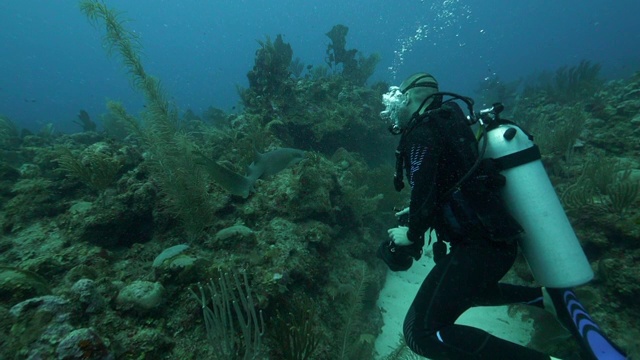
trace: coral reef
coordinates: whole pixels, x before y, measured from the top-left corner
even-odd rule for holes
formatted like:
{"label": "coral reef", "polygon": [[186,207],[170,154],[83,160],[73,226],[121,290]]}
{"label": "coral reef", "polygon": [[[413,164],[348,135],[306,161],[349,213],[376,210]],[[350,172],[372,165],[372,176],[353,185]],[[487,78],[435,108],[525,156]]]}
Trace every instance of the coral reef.
{"label": "coral reef", "polygon": [[[260,42],[253,69],[249,73],[250,87],[241,91],[244,110],[234,115],[212,108],[200,116],[188,111],[181,117],[156,79],[146,73],[139,58],[139,38],[125,28],[121,18],[102,2],[85,0],[80,7],[96,26],[106,26],[106,46],[123,61],[134,86],[146,96],[147,107],[141,116],[132,116],[117,102],[107,103],[109,114],[102,118],[105,131],[63,135],[53,131],[21,135],[10,120],[0,117],[0,220],[0,358],[195,359],[211,357],[212,330],[224,328],[224,340],[231,345],[219,351],[277,359],[372,359],[373,342],[381,327],[380,312],[375,303],[387,269],[374,253],[392,219],[393,206],[406,204],[406,194],[394,193],[391,181],[395,143],[377,117],[385,84],[364,85],[376,58],[356,58],[357,50],[346,50],[347,27],[337,25],[327,35],[333,40],[328,50],[330,66],[308,66],[305,74],[282,36]],[[585,290],[587,304],[609,335],[631,350],[638,332],[628,331],[640,316],[637,285],[640,213],[638,209],[640,74],[632,78],[605,84],[593,96],[549,102],[549,92],[542,88],[514,100],[515,121],[528,120],[527,126],[536,131],[545,154],[545,162],[598,276]],[[244,174],[256,151],[275,154],[282,148],[301,149],[299,160],[256,179],[248,197],[232,195],[217,183],[202,161],[203,156],[237,174]],[[581,87],[599,69],[589,63],[557,73],[569,80],[561,86]],[[533,281],[523,262],[511,275],[522,283]],[[234,329],[225,328],[221,321],[234,324]],[[220,295],[237,302],[220,302]]]}
{"label": "coral reef", "polygon": [[[378,120],[382,106],[379,100],[382,94],[389,87],[385,84],[376,84],[371,87],[364,86],[365,81],[373,72],[377,63],[372,56],[359,62],[352,58],[358,50],[344,50],[347,28],[338,24],[328,35],[334,41],[329,46],[334,72],[330,75],[326,67],[312,68],[311,73],[317,75],[294,79],[288,69],[291,62],[290,47],[279,36],[275,42],[264,41],[256,54],[254,69],[248,73],[250,88],[240,90],[241,98],[246,111],[231,122],[231,131],[240,132],[240,138],[233,136],[237,140],[236,147],[243,147],[242,143],[253,141],[258,144],[283,142],[289,146],[306,150],[316,150],[330,157],[341,146],[350,151],[361,153],[369,163],[378,164],[385,162],[395,147],[394,140],[387,135],[382,122]],[[336,64],[352,63],[356,65],[344,66],[340,71],[336,70]],[[265,91],[264,84],[270,84],[266,87],[274,91]]]}
{"label": "coral reef", "polygon": [[[384,267],[373,254],[384,228],[376,215],[384,190],[366,184],[371,163],[383,163],[381,144],[387,144],[372,118],[377,114],[379,87],[370,88],[354,84],[339,73],[315,80],[290,73],[292,49],[280,37],[260,43],[250,86],[244,97],[248,105],[243,113],[228,115],[214,109],[201,117],[188,111],[180,118],[156,79],[146,73],[140,59],[138,38],[126,29],[120,17],[99,1],[81,1],[82,10],[96,26],[106,26],[105,44],[125,63],[133,85],[144,94],[148,103],[142,115],[133,117],[118,102],[109,102],[103,132],[87,131],[66,136],[52,131],[21,137],[12,130],[2,131],[7,161],[2,163],[0,183],[2,230],[0,263],[6,297],[0,298],[0,331],[2,358],[26,353],[35,356],[78,356],[86,358],[197,358],[209,357],[206,309],[213,309],[211,292],[195,301],[189,291],[223,273],[242,274],[243,291],[250,291],[255,302],[245,309],[261,313],[265,323],[253,350],[269,358],[283,355],[272,332],[289,315],[276,311],[293,298],[308,320],[298,330],[283,334],[288,339],[302,339],[306,345],[290,349],[291,356],[304,352],[310,358],[370,358],[373,339],[380,326],[378,310],[372,301],[382,282]],[[203,155],[241,175],[257,149],[264,154],[250,168],[250,175],[260,170],[253,180],[255,191],[245,199],[228,193],[218,185],[202,160]],[[286,146],[297,147],[295,161],[278,162],[277,168],[259,166],[265,157],[280,155]],[[299,117],[312,102],[326,118],[309,121]],[[32,312],[13,308],[26,300],[31,304]],[[346,140],[360,130],[361,144]],[[368,148],[363,157],[353,152],[359,148]],[[306,306],[312,301],[315,311],[310,313]],[[226,286],[236,282],[232,276],[225,281]],[[231,340],[240,345],[246,336]],[[233,310],[234,321],[242,314]]]}

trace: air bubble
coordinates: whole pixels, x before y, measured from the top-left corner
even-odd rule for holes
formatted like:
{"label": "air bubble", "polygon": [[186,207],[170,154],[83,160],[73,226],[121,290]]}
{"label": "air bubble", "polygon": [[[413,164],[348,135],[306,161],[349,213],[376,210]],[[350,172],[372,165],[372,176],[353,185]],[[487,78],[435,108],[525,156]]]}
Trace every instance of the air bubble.
{"label": "air bubble", "polygon": [[[397,39],[399,50],[394,51],[394,59],[389,69],[394,81],[399,69],[404,63],[404,55],[412,51],[415,44],[428,39],[430,44],[434,47],[443,37],[443,32],[452,26],[462,27],[459,23],[461,19],[471,19],[471,11],[469,6],[460,4],[460,0],[446,0],[441,3],[436,2],[431,4],[428,11],[423,11],[422,14],[433,14],[433,18],[423,18],[418,21],[418,24],[411,35]],[[465,42],[459,41],[460,46],[466,46]],[[457,33],[455,37],[460,37]],[[421,25],[421,23],[426,24],[430,25]],[[424,0],[420,1],[424,4]],[[483,29],[480,33],[484,33]]]}

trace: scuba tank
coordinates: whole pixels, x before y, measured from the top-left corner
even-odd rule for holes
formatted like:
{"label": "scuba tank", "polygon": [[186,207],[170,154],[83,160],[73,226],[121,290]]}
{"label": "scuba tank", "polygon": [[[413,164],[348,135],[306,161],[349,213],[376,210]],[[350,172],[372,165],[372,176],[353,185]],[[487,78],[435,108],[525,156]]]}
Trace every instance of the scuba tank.
{"label": "scuba tank", "polygon": [[483,123],[486,148],[482,157],[494,159],[507,180],[505,185],[501,190],[503,199],[508,210],[525,230],[520,242],[523,253],[536,280],[543,286],[557,288],[566,288],[581,285],[591,280],[594,274],[542,164],[539,150],[532,140],[531,136],[515,124],[499,119],[499,113],[505,108],[500,104],[495,104],[491,109],[480,111],[479,118]]}

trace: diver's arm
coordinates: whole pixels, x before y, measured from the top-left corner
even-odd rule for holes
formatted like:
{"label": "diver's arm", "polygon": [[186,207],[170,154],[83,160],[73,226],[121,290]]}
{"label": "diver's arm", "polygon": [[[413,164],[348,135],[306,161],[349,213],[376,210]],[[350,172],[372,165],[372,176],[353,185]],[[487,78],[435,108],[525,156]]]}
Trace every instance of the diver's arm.
{"label": "diver's arm", "polygon": [[407,177],[411,187],[411,195],[409,219],[409,229],[407,233],[407,238],[414,243],[418,242],[421,246],[424,242],[424,233],[430,225],[428,220],[436,205],[437,196],[436,189],[436,180],[438,160],[442,151],[442,143],[441,138],[433,128],[429,124],[425,124],[413,130],[406,151]]}

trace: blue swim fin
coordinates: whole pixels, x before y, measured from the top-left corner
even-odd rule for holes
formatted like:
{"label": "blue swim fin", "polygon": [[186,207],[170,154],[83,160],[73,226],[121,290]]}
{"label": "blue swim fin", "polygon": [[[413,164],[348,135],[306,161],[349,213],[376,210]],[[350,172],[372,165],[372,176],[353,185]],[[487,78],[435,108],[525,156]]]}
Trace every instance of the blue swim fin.
{"label": "blue swim fin", "polygon": [[[588,359],[597,360],[624,360],[628,359],[627,355],[605,335],[603,331],[596,323],[584,307],[579,301],[575,293],[571,289],[545,288],[543,292],[553,303],[553,307],[559,320],[574,336],[579,341],[580,345]],[[545,309],[547,308],[547,304],[545,304]]]}

